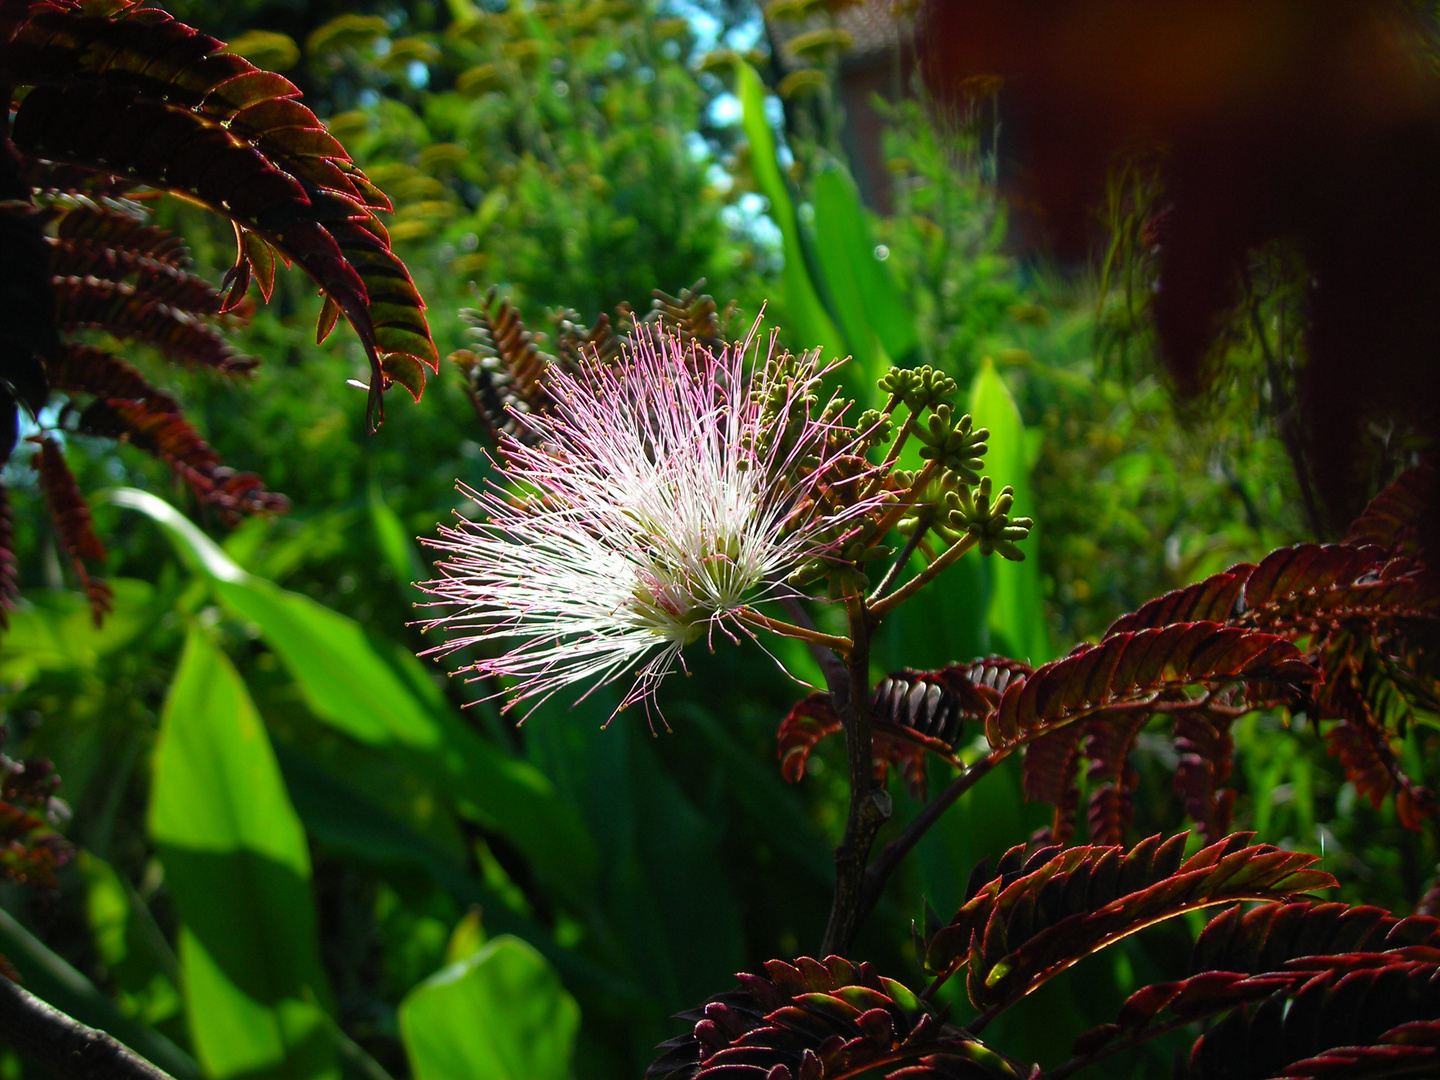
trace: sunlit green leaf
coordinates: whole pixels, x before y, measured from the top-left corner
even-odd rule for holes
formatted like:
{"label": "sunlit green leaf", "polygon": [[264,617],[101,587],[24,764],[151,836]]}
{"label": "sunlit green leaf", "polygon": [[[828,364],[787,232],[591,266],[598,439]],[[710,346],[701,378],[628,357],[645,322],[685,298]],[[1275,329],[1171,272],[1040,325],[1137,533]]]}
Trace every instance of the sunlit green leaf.
{"label": "sunlit green leaf", "polygon": [[330,1078],[338,1075],[331,1037],[321,1012],[329,993],[316,948],[308,847],[302,827],[290,803],[265,730],[243,683],[223,653],[198,630],[192,630],[166,702],[155,756],[149,825],[182,926],[179,949],[188,1019],[198,1056],[208,1075],[220,1077]]}
{"label": "sunlit green leaf", "polygon": [[539,953],[517,938],[502,935],[468,959],[449,966],[410,992],[399,1007],[400,1029],[415,1080],[565,1080],[570,1074],[570,1061],[580,1010],[561,984],[558,975]]}
{"label": "sunlit green leaf", "polygon": [[842,359],[850,350],[827,312],[807,267],[796,211],[777,157],[776,142],[765,111],[765,89],[756,71],[744,60],[736,60],[737,93],[742,107],[742,124],[751,148],[750,160],[756,184],[769,202],[770,214],[781,231],[784,252],[783,285],[783,308],[791,346],[798,349],[822,347],[826,359]]}
{"label": "sunlit green leaf", "polygon": [[[990,584],[988,620],[997,651],[1038,665],[1050,659],[1051,654],[1038,561],[1037,535],[1034,530],[1021,546],[1027,556],[1023,562],[1013,562],[994,556],[987,560]],[[1004,381],[989,358],[983,360],[970,390],[968,410],[974,417],[976,427],[989,428],[990,434],[984,472],[993,478],[996,490],[1008,485],[1015,489],[1013,516],[1039,518],[1030,487],[1025,428],[1018,409]]]}
{"label": "sunlit green leaf", "polygon": [[863,364],[871,381],[882,376],[892,362],[903,363],[919,344],[912,311],[900,293],[886,265],[878,257],[855,184],[841,165],[831,162],[815,177],[813,195],[815,245],[819,264],[837,315],[856,360]]}

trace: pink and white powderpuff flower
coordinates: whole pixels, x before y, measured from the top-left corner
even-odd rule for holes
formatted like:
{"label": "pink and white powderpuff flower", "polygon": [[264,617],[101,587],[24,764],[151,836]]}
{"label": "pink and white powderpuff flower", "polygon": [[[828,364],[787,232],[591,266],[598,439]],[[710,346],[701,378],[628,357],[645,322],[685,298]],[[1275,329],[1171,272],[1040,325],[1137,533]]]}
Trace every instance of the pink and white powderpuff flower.
{"label": "pink and white powderpuff flower", "polygon": [[[842,509],[824,512],[823,487],[837,482],[830,464],[861,458],[854,440],[809,395],[821,374],[817,351],[786,367],[761,357],[754,335],[717,353],[646,327],[630,338],[615,361],[587,360],[574,375],[554,368],[548,387],[555,407],[543,415],[519,416],[530,437],[505,439],[497,468],[502,481],[481,492],[459,485],[481,510],[480,520],[461,519],[427,544],[449,554],[437,567],[441,577],[420,586],[451,612],[422,623],[452,636],[426,655],[444,655],[473,645],[490,654],[471,665],[472,677],[513,680],[506,709],[532,698],[537,705],[570,684],[590,684],[581,697],[632,672],[635,678],[616,711],[642,700],[649,711],[658,685],[681,659],[682,647],[719,630],[733,641],[751,632],[739,617],[751,604],[782,595],[785,576],[810,559],[830,555],[882,496],[855,499]],[[777,413],[791,416],[783,439],[765,430]],[[846,483],[865,485],[873,469],[848,469]],[[747,381],[744,360],[753,353],[756,363]]]}

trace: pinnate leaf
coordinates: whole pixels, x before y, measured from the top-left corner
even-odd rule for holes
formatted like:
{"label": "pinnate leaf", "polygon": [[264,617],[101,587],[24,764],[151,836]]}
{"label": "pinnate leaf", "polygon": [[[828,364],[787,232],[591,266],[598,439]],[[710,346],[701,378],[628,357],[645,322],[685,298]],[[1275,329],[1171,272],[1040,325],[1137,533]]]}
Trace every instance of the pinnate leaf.
{"label": "pinnate leaf", "polygon": [[1238,834],[1204,848],[1182,863],[1186,833],[1164,841],[1154,836],[1127,851],[1115,845],[1066,848],[1013,849],[1001,863],[999,874],[976,890],[946,927],[926,941],[925,965],[942,981],[968,965],[967,985],[972,1002],[979,1008],[1002,1009],[1089,954],[1154,923],[1189,911],[1241,900],[1275,900],[1335,883],[1329,874],[1309,869],[1316,857],[1248,843],[1249,834]]}

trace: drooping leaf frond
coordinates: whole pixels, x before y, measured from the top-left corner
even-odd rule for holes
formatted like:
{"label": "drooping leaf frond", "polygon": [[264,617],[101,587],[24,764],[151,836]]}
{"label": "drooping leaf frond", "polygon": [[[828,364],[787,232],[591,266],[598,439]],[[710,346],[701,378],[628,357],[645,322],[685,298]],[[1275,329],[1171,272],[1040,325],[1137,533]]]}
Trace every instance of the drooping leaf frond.
{"label": "drooping leaf frond", "polygon": [[87,394],[106,399],[145,400],[154,410],[179,413],[180,409],[175,399],[151,385],[140,372],[118,357],[100,348],[67,343],[54,361],[47,364],[52,388],[74,394]]}
{"label": "drooping leaf frond", "polygon": [[[1224,1015],[1225,1020],[1197,1041],[1190,1062],[1193,1076],[1297,1077],[1328,1074],[1293,1070],[1297,1063],[1342,1047],[1354,1052],[1386,1041],[1387,1033],[1401,1024],[1440,1018],[1440,998],[1432,991],[1429,1007],[1405,994],[1362,1002],[1376,976],[1390,983],[1417,974],[1416,958],[1434,967],[1440,938],[1440,920],[1422,917],[1399,918],[1380,908],[1328,902],[1301,901],[1264,905],[1247,912],[1237,905],[1210,921],[1194,946],[1189,977],[1146,987],[1127,998],[1115,1022],[1092,1029],[1075,1042],[1076,1064],[1139,1042],[1170,1028]],[[1369,1013],[1364,1021],[1337,1013],[1346,1009]],[[1245,1062],[1244,1038],[1258,1038]],[[1317,1031],[1324,1010],[1337,1010]],[[1390,1074],[1357,1072],[1356,1077]],[[1294,1025],[1284,1014],[1295,1012]],[[1365,1052],[1359,1058],[1382,1056]]]}
{"label": "drooping leaf frond", "polygon": [[[382,391],[394,380],[414,391],[423,385],[423,369],[438,370],[438,359],[418,293],[374,213],[391,207],[299,98],[299,90],[282,76],[259,70],[241,57],[219,51],[222,43],[156,10],[129,3],[108,4],[102,11],[73,0],[5,0],[0,16],[0,70],[13,91],[26,90],[17,107],[11,137],[18,150],[36,159],[81,166],[197,200],[234,220],[242,235],[233,278],[249,279],[256,255],[271,247],[303,267],[353,325],[372,361],[371,422],[379,421]],[[248,233],[265,245],[244,242]],[[263,290],[268,269],[259,267]]]}
{"label": "drooping leaf frond", "polygon": [[1420,540],[1426,515],[1434,512],[1440,490],[1440,474],[1433,459],[1428,459],[1407,470],[1371,501],[1362,514],[1351,526],[1345,542],[1354,545],[1377,545],[1396,555],[1402,555],[1414,558],[1420,556]]}
{"label": "drooping leaf frond", "polygon": [[70,557],[76,573],[90,602],[93,618],[97,627],[111,607],[112,590],[106,582],[93,576],[87,563],[103,562],[107,556],[104,546],[94,529],[90,510],[67,463],[61,446],[50,436],[31,436],[39,449],[32,459],[40,485],[50,506],[61,546]]}
{"label": "drooping leaf frond", "polygon": [[159,404],[146,400],[101,399],[93,402],[81,415],[79,426],[86,433],[127,441],[167,463],[203,502],[217,507],[226,515],[283,512],[289,505],[283,496],[264,491],[261,478],[224,467],[219,456],[183,417]]}
{"label": "drooping leaf frond", "polygon": [[972,1003],[993,1015],[1079,960],[1125,936],[1188,911],[1244,900],[1277,900],[1336,884],[1329,874],[1309,868],[1317,857],[1248,843],[1251,834],[1236,834],[1183,859],[1187,833],[1161,841],[1156,835],[1127,851],[1119,846],[1045,847],[1027,853],[1023,847],[1012,849],[1000,863],[998,875],[982,883],[983,864],[972,877],[966,901],[954,918],[925,942],[925,965],[941,982],[967,967],[967,990]]}
{"label": "drooping leaf frond", "polygon": [[[417,400],[438,360],[421,299],[376,214],[392,207],[283,78],[223,50],[223,43],[134,0],[0,0],[0,78],[8,120],[0,134],[0,456],[7,458],[19,434],[19,407],[46,427],[52,389],[70,399],[53,423],[132,442],[169,463],[201,500],[220,509],[222,517],[284,509],[284,498],[265,492],[260,479],[228,469],[181,414],[178,402],[115,353],[128,342],[147,343],[175,363],[243,376],[257,364],[226,339],[254,310],[246,294],[252,279],[268,302],[278,261],[299,263],[325,295],[324,332],[344,313],[365,348],[371,367],[369,415],[373,427],[382,417],[382,391],[399,381]],[[219,287],[193,274],[184,240],[153,224],[142,202],[158,190],[208,207],[232,221],[237,241],[236,261]],[[36,460],[69,546],[93,534],[82,496],[44,439]],[[74,557],[97,614],[108,605],[106,588]],[[119,339],[121,346],[91,340],[97,331]]]}

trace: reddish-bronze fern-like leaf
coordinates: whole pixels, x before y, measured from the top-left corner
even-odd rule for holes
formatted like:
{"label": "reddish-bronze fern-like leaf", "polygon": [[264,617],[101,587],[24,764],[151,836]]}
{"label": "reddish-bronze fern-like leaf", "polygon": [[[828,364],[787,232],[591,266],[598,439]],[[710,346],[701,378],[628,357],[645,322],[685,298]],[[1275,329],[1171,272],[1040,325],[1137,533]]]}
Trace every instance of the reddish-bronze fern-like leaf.
{"label": "reddish-bronze fern-like leaf", "polygon": [[276,513],[288,509],[288,501],[282,496],[264,491],[262,481],[252,474],[240,473],[223,466],[220,457],[182,416],[145,400],[96,400],[81,415],[79,428],[87,433],[125,440],[166,462],[203,502],[218,507],[226,517],[245,513]]}
{"label": "reddish-bronze fern-like leaf", "polygon": [[476,412],[497,447],[506,437],[526,441],[530,433],[515,417],[545,412],[551,400],[544,387],[546,370],[558,360],[542,352],[535,343],[533,334],[526,330],[518,310],[493,287],[483,297],[479,308],[462,310],[461,317],[470,327],[468,334],[474,346],[451,354],[449,360],[464,374]]}
{"label": "reddish-bronze fern-like leaf", "polygon": [[1011,852],[1009,870],[1003,859],[1000,874],[974,891],[952,920],[925,943],[925,964],[940,982],[967,966],[967,987],[972,1003],[995,1014],[1084,957],[1151,924],[1191,911],[1241,900],[1277,900],[1336,883],[1329,874],[1309,869],[1317,857],[1261,845],[1247,846],[1251,834],[1237,834],[1209,846],[1182,862],[1187,833],[1161,842],[1157,835],[1127,851],[1117,846],[1047,847],[1026,855],[1022,848]]}
{"label": "reddish-bronze fern-like leaf", "polygon": [[121,337],[133,338],[156,346],[170,359],[189,367],[200,366],[231,374],[249,373],[259,362],[235,350],[220,333],[204,321],[155,299],[132,285],[108,282],[90,278],[63,278],[56,281],[56,322],[63,329],[69,331],[89,328],[102,329]]}
{"label": "reddish-bronze fern-like leaf", "polygon": [[643,321],[655,322],[679,334],[684,340],[696,342],[710,349],[722,348],[725,342],[725,324],[734,307],[732,302],[723,319],[716,301],[709,295],[702,292],[706,281],[702,278],[673,296],[657,289],[653,294],[651,311]]}
{"label": "reddish-bronze fern-like leaf", "polygon": [[103,562],[107,556],[104,546],[94,529],[90,510],[66,461],[60,445],[48,435],[30,437],[39,447],[32,460],[53,515],[60,544],[68,554],[90,602],[93,618],[97,626],[111,607],[112,592],[107,583],[92,576],[86,562]]}
{"label": "reddish-bronze fern-like leaf", "polygon": [[1290,641],[1275,635],[1209,622],[1195,622],[1113,635],[1095,646],[1081,646],[1066,657],[1042,666],[1021,684],[1010,684],[995,711],[986,721],[986,735],[994,748],[1016,745],[1097,713],[1177,711],[1190,703],[1166,700],[1188,687],[1202,687],[1208,692],[1252,683],[1285,685],[1312,682],[1320,676]]}
{"label": "reddish-bronze fern-like leaf", "polygon": [[1392,558],[1383,548],[1373,545],[1301,545],[1275,550],[1258,565],[1243,563],[1196,584],[1151,600],[1133,613],[1116,620],[1106,632],[1106,637],[1200,617],[1235,625],[1250,625],[1273,632],[1304,632],[1355,618],[1393,618],[1440,615],[1440,585],[1407,558]]}
{"label": "reddish-bronze fern-like leaf", "polygon": [[1337,902],[1299,901],[1286,904],[1265,905],[1246,911],[1237,906],[1219,914],[1205,927],[1192,949],[1191,972],[1195,974],[1218,970],[1256,974],[1276,970],[1292,960],[1313,955],[1380,952],[1413,946],[1440,947],[1440,920],[1421,916],[1399,917],[1375,906],[1352,906]]}
{"label": "reddish-bronze fern-like leaf", "polygon": [[55,237],[62,245],[73,248],[98,248],[127,253],[134,260],[143,259],[179,270],[186,270],[191,262],[189,251],[181,238],[158,226],[151,224],[141,212],[122,213],[111,205],[102,205],[90,196],[74,189],[64,179],[47,175],[38,179],[51,182],[40,188],[39,199],[55,223]]}
{"label": "reddish-bronze fern-like leaf", "polygon": [[1023,792],[1027,800],[1048,802],[1057,809],[1047,837],[1050,843],[1067,843],[1073,835],[1079,796],[1076,786],[1081,761],[1080,744],[1085,728],[1080,725],[1070,725],[1035,739],[1027,749],[1023,764],[1022,779]]}
{"label": "reddish-bronze fern-like leaf", "polygon": [[1092,788],[1086,820],[1092,843],[1113,845],[1123,843],[1126,829],[1133,818],[1133,792],[1138,783],[1138,774],[1129,761],[1129,754],[1136,738],[1148,719],[1144,713],[1131,713],[1112,718],[1103,714],[1087,722],[1085,728],[1084,756],[1091,762],[1086,777]]}
{"label": "reddish-bronze fern-like leaf", "polygon": [[546,384],[552,366],[574,373],[586,361],[610,362],[621,353],[622,336],[652,324],[711,349],[724,348],[724,323],[714,298],[701,292],[703,279],[674,296],[654,289],[651,310],[640,319],[628,305],[621,305],[614,320],[602,313],[590,327],[576,311],[563,309],[552,315],[555,354],[542,351],[516,308],[493,287],[481,298],[479,308],[461,311],[471,344],[447,357],[463,374],[476,412],[494,445],[507,438],[528,441],[534,437],[519,417],[546,412],[552,403]]}
{"label": "reddish-bronze fern-like leaf", "polygon": [[98,398],[147,401],[153,410],[179,414],[180,409],[174,398],[152,386],[138,371],[121,359],[100,348],[69,343],[63,346],[57,359],[47,364],[52,385],[57,389],[72,393],[90,394]]}
{"label": "reddish-bronze fern-like leaf", "polygon": [[1241,599],[1246,579],[1255,564],[1242,563],[1200,582],[1150,600],[1135,611],[1114,621],[1105,633],[1106,637],[1183,622],[1202,621],[1225,623],[1242,612]]}
{"label": "reddish-bronze fern-like leaf", "polygon": [[[1440,1010],[1440,952],[1412,947],[1389,953],[1317,957],[1292,962],[1282,974],[1255,976],[1239,987],[1274,985],[1273,992],[1248,1007],[1237,1008],[1195,1042],[1183,1077],[1187,1080],[1292,1078],[1322,1076],[1353,1078],[1433,1075],[1440,1066],[1440,1043],[1434,1037]],[[1396,1029],[1422,1032],[1417,1042],[1407,1044]],[[1346,1060],[1362,1068],[1341,1072],[1337,1067]]]}
{"label": "reddish-bronze fern-like leaf", "polygon": [[692,1026],[688,1032],[659,1045],[660,1055],[647,1071],[647,1080],[817,1080],[875,1075],[902,1080],[1017,1080],[1031,1074],[959,1029],[944,1023],[938,1012],[897,981],[876,974],[870,963],[855,964],[836,955],[820,961],[804,956],[792,962],[774,960],[766,964],[766,976],[739,974],[740,986],[676,1017]]}
{"label": "reddish-bronze fern-like leaf", "polygon": [[1372,500],[1361,515],[1351,526],[1345,542],[1354,545],[1377,545],[1394,554],[1418,558],[1426,518],[1440,502],[1440,474],[1433,459],[1428,459],[1404,472]]}
{"label": "reddish-bronze fern-like leaf", "polygon": [[1382,909],[1331,902],[1301,901],[1263,905],[1246,912],[1237,904],[1210,921],[1194,945],[1189,978],[1151,985],[1131,995],[1122,1007],[1115,1023],[1102,1025],[1082,1035],[1074,1047],[1078,1059],[1088,1058],[1122,1038],[1130,1046],[1173,1024],[1188,1023],[1225,1013],[1239,1006],[1298,991],[1321,971],[1343,972],[1387,954],[1402,959],[1418,948],[1433,956],[1440,945],[1440,921],[1421,917],[1399,918]]}
{"label": "reddish-bronze fern-like leaf", "polygon": [[1397,1080],[1404,1077],[1421,1078],[1434,1077],[1440,1068],[1440,1019],[1401,1024],[1384,1033],[1368,1046],[1344,1046],[1332,1048],[1305,1060],[1288,1064],[1280,1075],[1285,1080]]}
{"label": "reddish-bronze fern-like leaf", "polygon": [[167,263],[151,259],[124,248],[59,239],[52,241],[52,272],[57,280],[81,280],[92,278],[119,285],[128,285],[135,293],[189,315],[210,316],[221,314],[223,296],[205,280]]}
{"label": "reddish-bronze fern-like leaf", "polygon": [[390,206],[308,108],[298,103],[299,90],[281,76],[259,70],[239,56],[221,53],[222,43],[155,10],[120,1],[101,10],[70,0],[4,0],[0,60],[12,88],[27,90],[15,111],[12,139],[21,152],[51,161],[84,165],[204,203],[234,221],[244,237],[253,233],[259,243],[242,242],[224,308],[237,303],[236,282],[256,276],[267,290],[270,248],[300,264],[351,322],[365,347],[372,369],[370,408],[372,424],[380,420],[382,390],[397,380],[415,393],[423,387],[424,369],[438,370],[438,359],[420,298],[404,265],[391,253],[388,236],[373,212]]}
{"label": "reddish-bronze fern-like leaf", "polygon": [[1186,811],[1199,825],[1207,841],[1215,842],[1228,832],[1235,792],[1222,786],[1231,774],[1233,742],[1229,733],[1232,718],[1201,710],[1176,714],[1174,725],[1175,746],[1179,756],[1172,787],[1182,798]]}
{"label": "reddish-bronze fern-like leaf", "polygon": [[0,483],[0,630],[9,629],[9,613],[13,608],[18,595],[18,565],[14,550],[14,529],[8,488]]}

